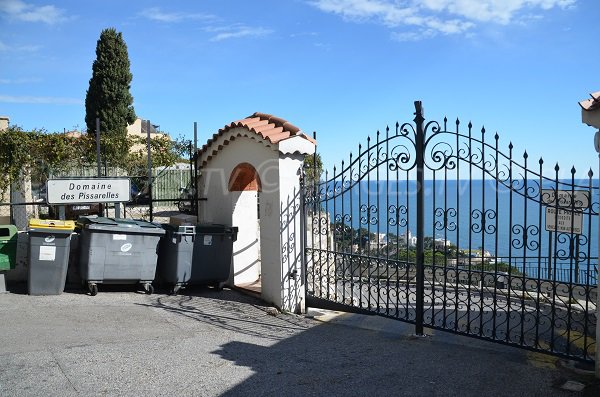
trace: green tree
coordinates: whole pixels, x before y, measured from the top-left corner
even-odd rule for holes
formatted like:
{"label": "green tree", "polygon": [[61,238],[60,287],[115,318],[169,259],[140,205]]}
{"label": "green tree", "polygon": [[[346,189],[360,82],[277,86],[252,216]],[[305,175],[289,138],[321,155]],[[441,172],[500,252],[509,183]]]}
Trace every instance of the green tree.
{"label": "green tree", "polygon": [[86,144],[85,140],[72,137],[62,133],[48,133],[42,130],[25,131],[16,126],[11,126],[0,134],[0,176],[0,201],[5,201],[10,199],[7,194],[11,186],[19,187],[20,182],[27,177],[37,180],[44,180],[49,171],[59,172],[73,166],[81,165],[86,153]]}
{"label": "green tree", "polygon": [[[127,47],[121,32],[117,32],[114,28],[109,28],[102,31],[96,47],[96,59],[93,64],[91,77],[85,99],[86,113],[85,119],[88,133],[96,135],[96,118],[100,118],[100,130],[103,135],[103,152],[108,162],[114,165],[122,164],[130,148],[130,143],[127,138],[127,126],[135,121],[136,117],[133,105],[133,98],[130,92],[132,77]],[[89,153],[95,153],[91,149]]]}
{"label": "green tree", "polygon": [[306,156],[304,161],[305,177],[305,182],[306,186],[312,186],[319,183],[323,170],[323,165],[321,157],[319,153],[316,153],[316,155],[310,155]]}
{"label": "green tree", "polygon": [[[152,167],[167,167],[179,162],[189,162],[189,152],[191,149],[191,142],[180,136],[172,140],[165,135],[154,137],[150,139]],[[125,168],[130,175],[144,175],[147,167],[147,139],[133,136],[128,138],[130,142],[131,146],[137,145],[139,150],[132,150],[128,155],[128,159]]]}

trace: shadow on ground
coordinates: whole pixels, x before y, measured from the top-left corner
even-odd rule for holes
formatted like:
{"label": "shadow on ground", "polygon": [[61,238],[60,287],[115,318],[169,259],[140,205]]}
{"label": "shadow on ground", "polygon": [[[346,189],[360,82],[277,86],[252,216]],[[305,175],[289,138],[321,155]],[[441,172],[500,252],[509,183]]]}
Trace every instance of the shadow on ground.
{"label": "shadow on ground", "polygon": [[264,340],[260,343],[236,340],[223,344],[213,353],[236,366],[249,368],[253,375],[229,389],[223,396],[257,395],[332,395],[355,396],[373,395],[450,396],[500,396],[511,395],[535,396],[574,395],[559,388],[568,380],[576,380],[588,385],[581,395],[597,396],[598,386],[592,378],[571,373],[564,369],[531,365],[525,352],[514,348],[492,344],[484,344],[462,337],[460,343],[448,343],[432,337],[425,338],[373,331],[332,324],[324,324],[299,316],[278,313],[259,299],[228,290],[218,291],[208,288],[187,289],[185,296],[159,296],[148,306],[229,332],[233,332]]}

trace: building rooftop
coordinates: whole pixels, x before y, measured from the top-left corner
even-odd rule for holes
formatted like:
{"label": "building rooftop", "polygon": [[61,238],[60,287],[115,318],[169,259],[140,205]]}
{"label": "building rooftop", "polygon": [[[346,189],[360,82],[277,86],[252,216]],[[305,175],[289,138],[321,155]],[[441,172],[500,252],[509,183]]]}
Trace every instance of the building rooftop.
{"label": "building rooftop", "polygon": [[[273,145],[279,150],[284,153],[307,153],[308,148],[313,151],[316,143],[315,139],[306,135],[300,128],[292,124],[286,120],[266,113],[256,112],[245,118],[227,124],[211,137],[202,147],[198,149],[198,155],[203,157],[202,164],[204,164],[232,140],[236,139],[236,137],[245,136],[253,138],[262,141],[269,146]],[[227,133],[237,128],[242,128],[244,131],[233,135],[227,135]]]}
{"label": "building rooftop", "polygon": [[579,103],[583,110],[587,111],[591,111],[600,108],[600,91],[595,92],[590,94],[591,98],[581,101]]}
{"label": "building rooftop", "polygon": [[210,145],[220,136],[232,129],[240,127],[245,128],[273,144],[276,144],[284,140],[295,136],[299,136],[313,143],[317,143],[314,139],[308,136],[298,127],[281,118],[268,114],[256,112],[255,113],[243,119],[232,122],[219,130],[206,144],[201,147],[200,152],[207,150]]}

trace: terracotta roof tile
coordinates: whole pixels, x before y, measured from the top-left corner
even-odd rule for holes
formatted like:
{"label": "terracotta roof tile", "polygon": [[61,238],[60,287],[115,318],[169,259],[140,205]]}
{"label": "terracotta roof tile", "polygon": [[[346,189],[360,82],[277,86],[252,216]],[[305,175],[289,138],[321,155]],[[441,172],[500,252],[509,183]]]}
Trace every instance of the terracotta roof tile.
{"label": "terracotta roof tile", "polygon": [[237,128],[245,128],[249,131],[254,133],[273,144],[276,144],[284,140],[295,136],[299,136],[313,143],[317,143],[314,139],[306,135],[296,126],[281,118],[268,114],[257,112],[245,118],[232,122],[221,129],[204,145],[199,150],[199,154],[204,153],[216,141],[219,136],[232,129]]}
{"label": "terracotta roof tile", "polygon": [[583,110],[589,111],[594,110],[600,108],[600,91],[590,94],[591,98],[592,99],[587,99],[580,102],[579,103]]}

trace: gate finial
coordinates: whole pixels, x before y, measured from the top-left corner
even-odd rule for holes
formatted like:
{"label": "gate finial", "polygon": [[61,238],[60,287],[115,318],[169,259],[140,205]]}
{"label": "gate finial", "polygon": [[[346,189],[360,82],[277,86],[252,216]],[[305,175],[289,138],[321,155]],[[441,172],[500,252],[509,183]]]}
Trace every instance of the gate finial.
{"label": "gate finial", "polygon": [[423,111],[422,102],[420,101],[414,101],[415,110],[416,110],[414,114],[415,114],[415,120],[413,121],[417,122],[417,118],[419,120],[424,120],[424,115]]}

